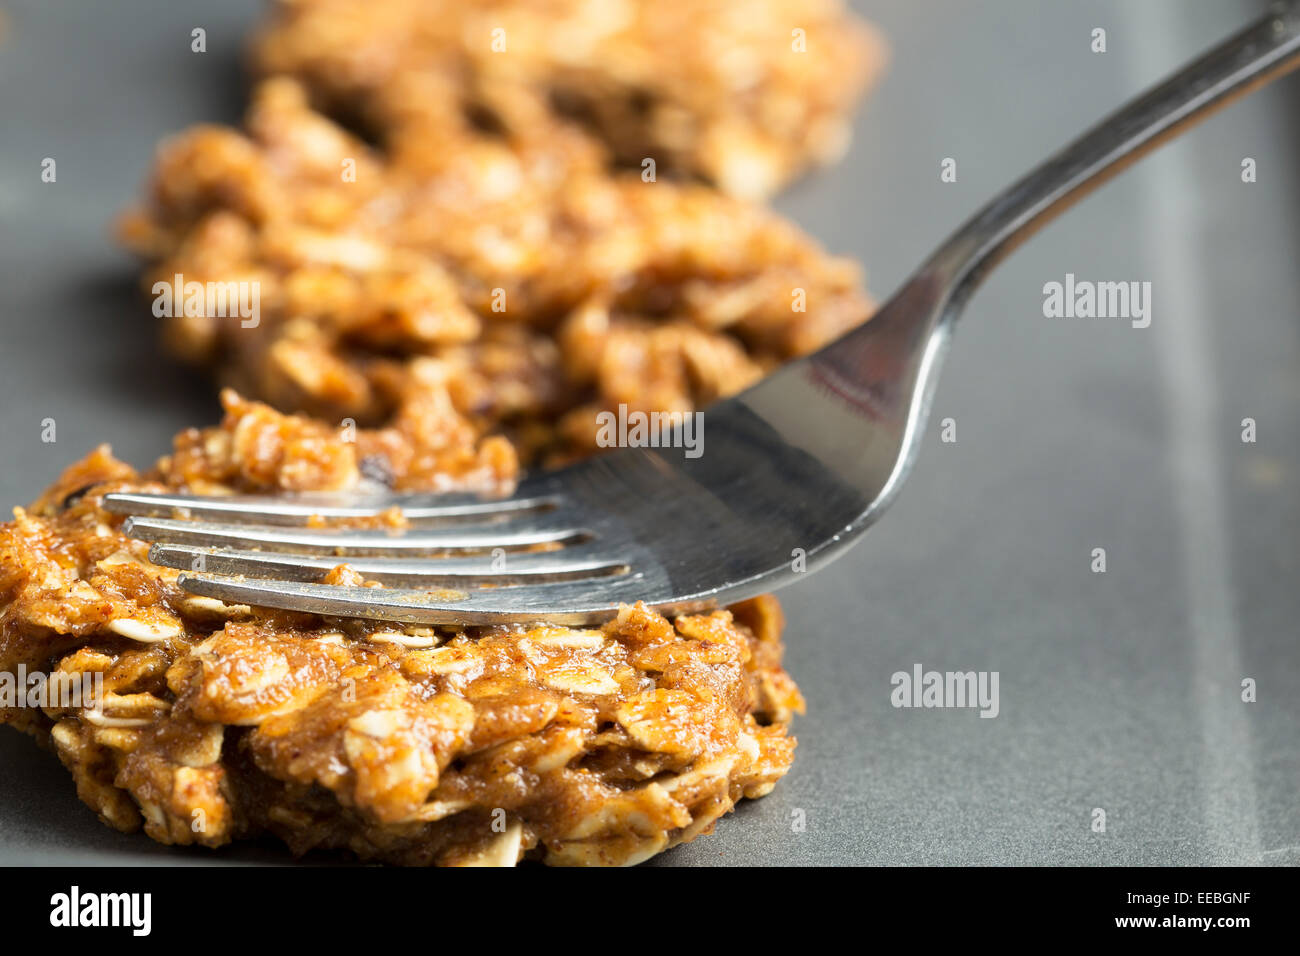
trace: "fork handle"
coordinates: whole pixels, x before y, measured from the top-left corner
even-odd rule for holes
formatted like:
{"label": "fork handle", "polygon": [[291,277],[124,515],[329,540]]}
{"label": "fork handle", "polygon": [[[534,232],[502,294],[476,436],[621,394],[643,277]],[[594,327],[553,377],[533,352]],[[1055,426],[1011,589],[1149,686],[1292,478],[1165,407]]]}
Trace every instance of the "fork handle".
{"label": "fork handle", "polygon": [[1117,110],[1013,184],[965,223],[931,258],[917,275],[937,278],[952,291],[946,312],[952,318],[990,270],[1046,223],[1142,156],[1225,105],[1300,66],[1300,0],[1282,0],[1264,18],[1215,47],[1154,88]]}

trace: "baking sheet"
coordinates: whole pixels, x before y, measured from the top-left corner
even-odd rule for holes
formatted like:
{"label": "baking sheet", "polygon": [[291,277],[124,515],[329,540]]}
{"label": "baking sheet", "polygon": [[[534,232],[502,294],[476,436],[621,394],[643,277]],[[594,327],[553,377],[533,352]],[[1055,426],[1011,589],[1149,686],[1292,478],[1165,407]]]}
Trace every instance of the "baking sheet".
{"label": "baking sheet", "polygon": [[[794,769],[767,799],[745,804],[710,836],[659,857],[658,864],[1300,863],[1300,645],[1300,493],[1300,348],[1295,117],[1300,86],[1291,78],[1232,107],[1102,190],[1003,264],[971,303],[947,365],[922,459],[897,505],[848,557],[782,595],[789,621],[789,667],[810,700]],[[157,140],[194,122],[236,120],[244,99],[239,47],[260,6],[251,0],[9,1],[0,53],[0,334],[0,503],[27,502],[64,466],[103,440],[140,465],[162,453],[175,430],[217,419],[214,390],[161,355],[131,261],[108,238],[109,220],[136,194]],[[890,36],[894,62],[862,114],[846,162],[795,186],[777,205],[832,248],[865,262],[875,292],[886,295],[943,236],[1000,187],[1123,100],[1258,13],[1261,5],[1233,0],[1062,3],[881,0],[858,5]],[[211,852],[168,848],[106,829],[78,800],[58,760],[15,732],[0,730],[0,864],[288,862],[287,853],[270,842]],[[1044,319],[1042,286],[1065,278],[1151,281],[1154,321],[1144,330],[1118,320]],[[999,672],[999,715],[892,707],[890,676],[915,667]],[[208,30],[208,53],[189,52],[193,27]],[[57,158],[58,183],[40,183],[40,161]],[[957,182],[939,181],[943,158],[957,159]],[[1257,680],[1257,702],[1241,702],[1241,679]],[[955,419],[957,441],[939,441],[941,419]],[[1258,441],[1241,442],[1242,418],[1256,420]],[[1244,157],[1256,160],[1258,182],[1240,181]],[[1107,573],[1091,572],[1093,549],[1106,549]],[[1107,30],[1107,52],[1089,49],[1097,27]],[[40,441],[44,418],[57,422],[55,443]],[[1106,810],[1106,832],[1093,832],[1094,809]]]}

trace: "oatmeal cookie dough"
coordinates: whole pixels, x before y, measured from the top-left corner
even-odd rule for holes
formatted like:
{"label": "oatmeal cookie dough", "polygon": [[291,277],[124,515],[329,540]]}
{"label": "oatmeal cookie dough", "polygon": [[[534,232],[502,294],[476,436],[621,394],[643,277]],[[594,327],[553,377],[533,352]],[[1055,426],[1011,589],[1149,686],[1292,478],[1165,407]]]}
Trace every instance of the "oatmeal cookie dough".
{"label": "oatmeal cookie dough", "polygon": [[555,627],[407,628],[222,604],[178,589],[175,571],[150,564],[145,544],[127,537],[100,501],[110,491],[178,489],[211,492],[363,488],[368,466],[390,475],[393,487],[508,488],[515,461],[499,439],[485,439],[448,458],[445,436],[458,428],[444,407],[418,403],[396,426],[351,437],[323,423],[287,416],[227,392],[224,424],[178,435],[174,452],[142,476],[101,448],[67,471],[41,498],[0,527],[0,671],[104,675],[102,706],[12,707],[1,718],[50,745],[74,776],[79,796],[112,827],[144,831],[161,843],[218,846],[243,837],[273,833],[299,854],[315,848],[346,848],[361,858],[403,864],[508,865],[527,858],[554,864],[630,864],[705,832],[740,799],[764,795],[789,768],[794,744],[786,725],[803,702],[781,665],[780,612],[774,598],[760,598],[716,613],[667,619],[638,605],[600,630]]}
{"label": "oatmeal cookie dough", "polygon": [[217,366],[224,381],[283,410],[367,425],[386,424],[418,380],[439,379],[456,411],[478,430],[508,434],[526,461],[558,461],[595,450],[595,414],[602,409],[685,412],[744,388],[784,360],[810,351],[864,320],[871,311],[856,264],[828,256],[797,229],[762,207],[726,197],[709,188],[609,173],[582,138],[536,155],[493,134],[449,121],[438,149],[425,150],[418,160],[374,149],[311,107],[300,84],[281,77],[258,86],[243,130],[203,125],[162,146],[146,203],[123,220],[124,239],[149,262],[145,286],[151,293],[179,282],[256,284],[261,308],[255,321],[174,307],[163,318],[168,342],[179,356]]}
{"label": "oatmeal cookie dough", "polygon": [[[215,286],[257,290],[255,316],[223,314],[177,302],[158,310],[171,350],[282,411],[224,392],[224,424],[179,435],[173,453],[142,475],[100,450],[70,469],[47,494],[0,529],[0,669],[104,675],[104,707],[11,708],[0,716],[53,746],[74,775],[81,797],[109,823],[168,843],[213,845],[272,832],[296,851],[345,847],[362,858],[405,864],[632,864],[706,831],[741,798],[764,795],[792,762],[788,723],[803,701],[781,666],[780,608],[771,597],[673,621],[634,605],[605,627],[400,627],[231,605],[186,594],[100,504],[110,490],[176,489],[208,494],[363,489],[509,492],[522,466],[560,462],[593,452],[600,410],[689,411],[746,387],[781,362],[814,349],[867,318],[871,309],[855,265],[830,256],[774,213],[733,196],[762,196],[844,143],[848,112],[879,50],[837,2],[487,2],[298,0],[283,3],[255,46],[261,80],[242,129],[201,125],[163,144],[145,202],[123,220],[123,237],[148,262],[145,289]],[[642,178],[642,156],[681,176]],[[497,19],[505,31],[499,54],[490,46]],[[359,582],[343,564],[327,580]]]}
{"label": "oatmeal cookie dough", "polygon": [[495,0],[468,3],[457,0],[282,0],[254,43],[253,64],[263,75],[290,75],[305,81],[320,103],[348,115],[403,156],[439,151],[447,128],[464,118],[540,144],[579,133],[619,163],[637,167],[652,157],[660,168],[702,177],[730,194],[752,199],[767,197],[807,167],[836,160],[849,143],[851,109],[885,62],[884,45],[875,32],[836,0]]}

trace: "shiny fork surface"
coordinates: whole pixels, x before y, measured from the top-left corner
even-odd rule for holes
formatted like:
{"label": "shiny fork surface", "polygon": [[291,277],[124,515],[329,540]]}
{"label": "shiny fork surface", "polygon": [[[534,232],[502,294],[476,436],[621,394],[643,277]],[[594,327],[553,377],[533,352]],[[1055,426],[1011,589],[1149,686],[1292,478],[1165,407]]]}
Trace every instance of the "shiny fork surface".
{"label": "shiny fork surface", "polygon": [[[679,448],[627,448],[524,481],[514,498],[493,502],[446,496],[218,498],[123,494],[106,496],[106,507],[132,516],[127,531],[154,542],[150,555],[157,563],[187,569],[180,583],[194,593],[229,601],[344,616],[414,623],[595,622],[638,600],[663,609],[692,610],[729,603],[788,584],[846,551],[892,502],[914,461],[939,370],[956,319],[983,277],[1018,244],[1110,175],[1222,105],[1300,65],[1300,0],[1291,0],[1112,115],[1003,192],[955,233],[871,320],[814,354],[787,364],[752,388],[704,412],[702,455],[690,458]],[[396,504],[412,524],[401,533],[329,527],[330,520],[371,515]],[[354,587],[319,583],[331,567],[344,562],[385,587]]]}

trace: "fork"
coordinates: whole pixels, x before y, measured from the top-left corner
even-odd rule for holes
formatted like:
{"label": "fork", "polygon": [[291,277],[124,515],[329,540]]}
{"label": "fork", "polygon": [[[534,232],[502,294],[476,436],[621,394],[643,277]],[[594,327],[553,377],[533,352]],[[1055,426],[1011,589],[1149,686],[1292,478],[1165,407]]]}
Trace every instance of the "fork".
{"label": "fork", "polygon": [[[191,593],[225,601],[344,617],[421,624],[536,622],[587,624],[610,618],[623,604],[640,600],[663,611],[691,611],[727,604],[788,584],[844,553],[893,501],[915,460],[941,364],[957,318],[987,272],[1040,227],[1130,162],[1232,100],[1300,65],[1300,0],[1290,0],[1110,116],[1004,191],[961,227],[870,320],[813,354],[786,364],[751,388],[703,411],[703,453],[691,457],[683,447],[629,447],[523,480],[512,497],[491,501],[463,495],[332,495],[203,497],[179,494],[109,494],[104,508],[128,516],[125,532],[151,543],[150,560],[183,571],[178,583]],[[374,515],[397,505],[409,524],[402,532],[329,526],[331,521]],[[323,574],[344,562],[381,588],[320,583]]]}

